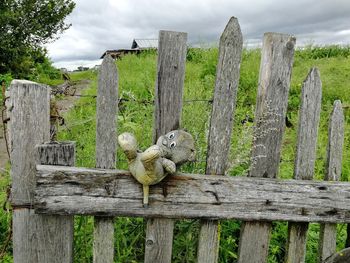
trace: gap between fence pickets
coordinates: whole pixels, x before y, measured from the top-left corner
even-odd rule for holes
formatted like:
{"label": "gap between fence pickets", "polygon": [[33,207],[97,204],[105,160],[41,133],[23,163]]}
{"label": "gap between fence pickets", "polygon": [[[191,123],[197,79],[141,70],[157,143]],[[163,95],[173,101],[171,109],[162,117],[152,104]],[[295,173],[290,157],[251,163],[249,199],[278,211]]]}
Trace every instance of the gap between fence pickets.
{"label": "gap between fence pickets", "polygon": [[[69,215],[73,214],[113,216],[118,215],[124,216],[172,218],[234,219],[250,220],[342,223],[350,222],[350,183],[344,182],[336,182],[285,180],[262,178],[236,177],[183,174],[175,175],[164,180],[162,184],[151,186],[150,205],[148,209],[144,209],[142,205],[142,189],[128,171],[52,166],[38,166],[35,205],[36,213]],[[164,187],[168,195],[164,196]]]}

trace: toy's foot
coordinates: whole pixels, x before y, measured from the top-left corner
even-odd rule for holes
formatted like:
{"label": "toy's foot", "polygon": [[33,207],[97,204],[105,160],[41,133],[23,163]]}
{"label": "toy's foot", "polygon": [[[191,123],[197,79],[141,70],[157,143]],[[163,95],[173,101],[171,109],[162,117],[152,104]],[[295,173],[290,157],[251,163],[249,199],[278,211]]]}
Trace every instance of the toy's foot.
{"label": "toy's foot", "polygon": [[132,160],[136,158],[137,154],[137,142],[135,136],[130,133],[122,133],[122,134],[118,136],[118,143],[126,155],[128,159],[128,160]]}
{"label": "toy's foot", "polygon": [[118,136],[118,143],[124,151],[126,150],[130,151],[131,150],[137,150],[137,143],[136,139],[133,134],[125,132]]}

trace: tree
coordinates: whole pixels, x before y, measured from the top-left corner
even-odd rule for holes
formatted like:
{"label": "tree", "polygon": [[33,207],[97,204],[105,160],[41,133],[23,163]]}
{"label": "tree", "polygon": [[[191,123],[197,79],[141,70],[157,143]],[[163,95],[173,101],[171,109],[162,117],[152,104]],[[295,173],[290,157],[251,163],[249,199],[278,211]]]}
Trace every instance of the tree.
{"label": "tree", "polygon": [[58,35],[70,27],[70,24],[65,23],[65,18],[71,13],[76,4],[71,0],[0,0],[0,74],[10,73],[15,77],[26,78],[32,72],[35,65],[39,60],[46,56],[46,52],[43,45],[58,38]]}

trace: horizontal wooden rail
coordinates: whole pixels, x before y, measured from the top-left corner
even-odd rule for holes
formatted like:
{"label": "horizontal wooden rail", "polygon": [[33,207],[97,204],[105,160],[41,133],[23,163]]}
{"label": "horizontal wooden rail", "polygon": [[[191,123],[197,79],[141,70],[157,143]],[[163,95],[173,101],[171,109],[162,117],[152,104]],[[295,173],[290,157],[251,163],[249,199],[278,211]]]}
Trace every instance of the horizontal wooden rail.
{"label": "horizontal wooden rail", "polygon": [[142,201],[142,187],[127,171],[39,165],[37,169],[37,184],[35,192],[35,209],[37,213],[48,214],[70,215],[77,214],[81,215],[126,216],[170,218],[232,219],[249,220],[311,222],[344,223],[350,223],[350,183],[342,182],[284,180],[265,178],[232,177],[182,174],[170,176],[161,183],[150,188],[150,208],[143,208]]}

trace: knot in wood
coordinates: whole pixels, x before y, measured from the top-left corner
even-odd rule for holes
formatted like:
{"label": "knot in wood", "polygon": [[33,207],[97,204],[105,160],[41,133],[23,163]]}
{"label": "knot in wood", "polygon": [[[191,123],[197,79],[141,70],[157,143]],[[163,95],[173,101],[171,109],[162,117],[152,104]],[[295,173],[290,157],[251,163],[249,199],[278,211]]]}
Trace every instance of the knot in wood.
{"label": "knot in wood", "polygon": [[154,242],[153,240],[149,239],[146,241],[146,246],[153,246]]}

